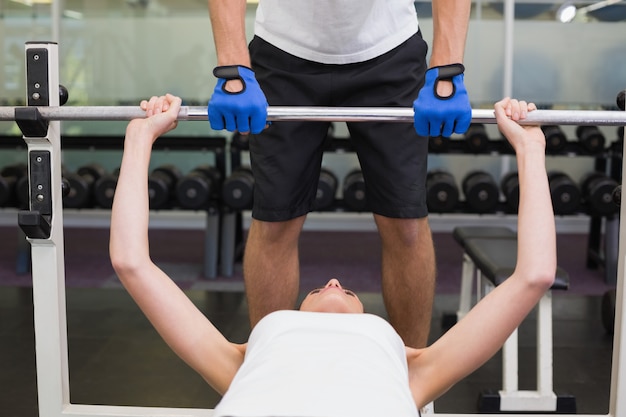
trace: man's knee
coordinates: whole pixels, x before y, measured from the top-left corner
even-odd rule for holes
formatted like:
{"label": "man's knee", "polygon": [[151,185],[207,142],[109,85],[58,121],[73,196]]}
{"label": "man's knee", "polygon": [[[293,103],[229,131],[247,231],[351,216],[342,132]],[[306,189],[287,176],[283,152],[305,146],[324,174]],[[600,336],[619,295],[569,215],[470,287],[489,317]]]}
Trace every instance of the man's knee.
{"label": "man's knee", "polygon": [[249,239],[251,238],[262,241],[268,244],[277,244],[297,241],[303,226],[305,218],[305,216],[279,222],[269,222],[252,219],[250,230]]}
{"label": "man's knee", "polygon": [[383,241],[387,241],[392,244],[396,244],[400,243],[404,246],[411,246],[416,245],[425,240],[431,241],[431,233],[429,223],[427,217],[411,219],[397,218],[392,218],[379,215],[374,215],[379,232]]}

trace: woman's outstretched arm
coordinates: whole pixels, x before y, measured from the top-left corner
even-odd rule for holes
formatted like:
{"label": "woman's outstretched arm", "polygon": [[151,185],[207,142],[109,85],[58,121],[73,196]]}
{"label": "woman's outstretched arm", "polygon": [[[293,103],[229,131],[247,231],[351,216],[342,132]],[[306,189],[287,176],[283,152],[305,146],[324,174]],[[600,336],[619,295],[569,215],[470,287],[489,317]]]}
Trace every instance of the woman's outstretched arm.
{"label": "woman's outstretched arm", "polygon": [[510,335],[520,324],[554,282],[556,267],[556,236],[553,211],[545,165],[545,137],[539,127],[520,126],[516,121],[525,118],[527,112],[535,109],[535,105],[506,98],[495,104],[496,119],[500,130],[514,148],[518,165],[520,196],[518,215],[518,243],[517,264],[514,273],[505,282],[498,286],[473,307],[468,314],[431,346],[423,350],[409,351],[410,382],[412,391],[419,407],[437,398],[457,382],[482,365],[498,351]]}
{"label": "woman's outstretched arm", "polygon": [[243,360],[244,346],[230,343],[223,336],[170,278],[152,262],[149,251],[148,232],[149,213],[148,174],[152,146],[158,137],[176,127],[176,120],[181,104],[180,98],[169,95],[153,98],[140,104],[146,111],[147,119],[132,120],[127,127],[121,167],[112,210],[110,241],[110,255],[112,264],[123,285],[158,332],[179,357],[199,373],[217,392],[224,393]]}

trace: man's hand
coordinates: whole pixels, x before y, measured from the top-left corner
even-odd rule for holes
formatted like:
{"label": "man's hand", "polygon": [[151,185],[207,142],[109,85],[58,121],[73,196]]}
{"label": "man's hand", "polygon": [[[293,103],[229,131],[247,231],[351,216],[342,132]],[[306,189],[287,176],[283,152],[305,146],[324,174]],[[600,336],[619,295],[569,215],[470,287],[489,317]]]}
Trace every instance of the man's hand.
{"label": "man's hand", "polygon": [[[210,123],[212,129],[217,130],[225,129],[232,132],[237,131],[243,134],[250,133],[260,133],[266,126],[268,102],[256,79],[254,72],[249,68],[235,65],[217,67],[214,70],[214,74],[218,79],[213,95],[208,104],[208,115]],[[237,91],[231,91],[236,83],[238,87]]]}
{"label": "man's hand", "polygon": [[[422,136],[440,136],[449,137],[454,133],[462,134],[466,132],[470,125],[472,116],[472,111],[467,92],[463,82],[463,76],[464,68],[462,64],[449,65],[434,67],[427,70],[425,83],[413,105],[414,109],[414,123],[416,132]],[[451,88],[450,94],[443,96],[439,94],[446,87]],[[443,81],[450,85],[443,87]]]}

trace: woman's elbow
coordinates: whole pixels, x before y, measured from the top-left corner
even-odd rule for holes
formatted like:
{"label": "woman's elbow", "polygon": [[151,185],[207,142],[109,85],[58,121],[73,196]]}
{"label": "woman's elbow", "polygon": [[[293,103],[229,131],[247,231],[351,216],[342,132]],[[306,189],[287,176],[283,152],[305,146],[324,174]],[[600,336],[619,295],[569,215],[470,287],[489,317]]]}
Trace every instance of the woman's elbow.
{"label": "woman's elbow", "polygon": [[136,267],[124,257],[111,256],[111,264],[117,276],[121,279],[128,276],[132,276],[135,269],[136,271]]}
{"label": "woman's elbow", "polygon": [[534,269],[527,271],[524,275],[529,285],[541,291],[548,291],[553,285],[555,281],[556,275],[556,264],[554,267],[548,266]]}
{"label": "woman's elbow", "polygon": [[116,274],[122,281],[138,274],[146,262],[142,262],[139,256],[135,256],[129,251],[122,251],[110,250],[110,258],[111,264]]}

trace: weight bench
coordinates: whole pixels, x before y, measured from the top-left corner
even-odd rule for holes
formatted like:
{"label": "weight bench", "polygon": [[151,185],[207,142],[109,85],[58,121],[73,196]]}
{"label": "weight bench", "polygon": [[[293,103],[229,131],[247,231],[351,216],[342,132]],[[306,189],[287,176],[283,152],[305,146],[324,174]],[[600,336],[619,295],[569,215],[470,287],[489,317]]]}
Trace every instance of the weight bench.
{"label": "weight bench", "polygon": [[[503,386],[499,392],[489,391],[482,393],[479,403],[479,411],[487,413],[506,412],[576,412],[575,399],[571,396],[558,396],[553,392],[552,353],[552,290],[567,290],[569,286],[569,274],[558,266],[552,288],[540,300],[537,307],[537,375],[536,390],[520,390],[518,382],[518,333],[517,329],[507,340],[502,349]],[[476,301],[480,298],[508,278],[515,270],[517,251],[517,234],[507,227],[469,227],[456,227],[453,231],[454,238],[464,250],[459,308],[456,314],[456,320],[460,320],[470,311],[472,300],[472,283],[476,276]]]}

